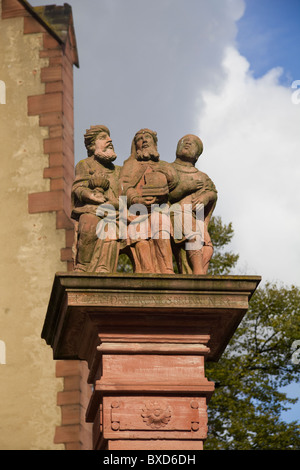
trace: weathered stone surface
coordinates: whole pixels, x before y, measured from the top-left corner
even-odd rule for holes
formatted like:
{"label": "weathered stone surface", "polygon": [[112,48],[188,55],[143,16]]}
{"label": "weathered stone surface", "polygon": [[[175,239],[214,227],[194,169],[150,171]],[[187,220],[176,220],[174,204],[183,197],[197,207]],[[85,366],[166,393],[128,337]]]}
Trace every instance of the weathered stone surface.
{"label": "weathered stone surface", "polygon": [[[203,144],[200,138],[190,134],[183,137],[178,141],[176,153],[176,159],[172,165],[175,168],[178,175],[178,183],[174,190],[170,193],[169,199],[172,204],[179,204],[182,216],[177,221],[175,215],[173,218],[174,232],[173,241],[173,250],[177,265],[180,273],[195,274],[206,274],[208,270],[210,260],[213,254],[213,245],[209,233],[209,223],[216,205],[217,199],[217,191],[215,185],[206,174],[198,170],[195,166],[199,157],[203,151]],[[183,233],[182,237],[176,237],[176,231],[178,222]],[[190,223],[186,225],[186,220],[190,214],[191,219]],[[200,215],[200,210],[204,212]]]}
{"label": "weathered stone surface", "polygon": [[57,273],[55,278],[42,336],[52,348],[55,359],[81,359],[87,361],[89,368],[88,382],[94,386],[87,410],[86,421],[93,423],[93,446],[95,450],[116,449],[152,449],[154,441],[157,449],[202,449],[207,433],[207,406],[215,385],[205,377],[205,360],[218,360],[247,309],[249,300],[260,281],[260,277],[132,274]]}
{"label": "weathered stone surface", "polygon": [[[116,158],[109,130],[105,125],[92,126],[85,134],[85,143],[89,157],[77,163],[75,171],[75,178],[72,188],[72,217],[75,221],[74,260],[74,270],[81,272],[116,272],[119,252],[119,244],[117,232],[113,235],[104,233],[105,226],[103,218],[105,214],[100,215],[99,208],[101,204],[113,209],[116,215],[118,210],[119,182],[119,174],[120,168],[113,163]],[[115,229],[117,222],[115,216]],[[98,232],[103,232],[103,236]]]}
{"label": "weathered stone surface", "polygon": [[260,279],[256,276],[218,276],[122,274],[58,273],[55,277],[53,289],[43,330],[43,338],[54,348],[54,359],[89,359],[88,346],[92,338],[86,334],[94,329],[95,342],[99,332],[112,333],[121,328],[132,335],[132,342],[136,342],[135,338],[144,333],[144,329],[151,328],[158,335],[174,334],[185,339],[191,334],[198,342],[198,336],[210,335],[208,360],[218,359],[248,308],[248,302]]}
{"label": "weathered stone surface", "polygon": [[[76,175],[72,190],[72,217],[75,221],[76,233],[74,244],[74,270],[81,272],[116,272],[119,253],[124,253],[129,256],[135,273],[174,274],[173,256],[180,273],[197,274],[206,274],[213,251],[213,246],[207,229],[217,200],[217,192],[215,186],[207,175],[194,167],[203,149],[202,141],[196,135],[186,135],[178,142],[175,161],[171,164],[161,159],[157,148],[157,132],[145,128],[138,131],[133,138],[130,156],[121,168],[112,163],[116,157],[108,128],[102,124],[90,128],[85,135],[85,142],[89,157],[79,162],[76,167]],[[62,151],[57,145],[60,141],[52,138],[47,145],[52,147],[49,151],[58,154]],[[49,177],[59,178],[62,170],[58,167],[46,173]],[[48,73],[50,79],[54,72]]]}
{"label": "weathered stone surface", "polygon": [[135,135],[132,142],[131,155],[125,162],[120,173],[120,195],[127,198],[127,206],[129,210],[136,205],[140,205],[139,215],[128,215],[128,233],[127,242],[129,253],[133,263],[135,273],[162,273],[167,274],[174,273],[173,267],[170,226],[170,217],[167,211],[160,212],[152,209],[156,205],[168,205],[170,192],[174,189],[178,182],[178,177],[176,171],[171,164],[161,160],[157,148],[157,133],[149,129],[141,129]]}
{"label": "weathered stone surface", "polygon": [[117,396],[115,397],[104,397],[103,401],[104,405],[104,419],[103,423],[104,437],[107,439],[132,439],[132,440],[144,438],[149,439],[205,439],[207,435],[207,409],[205,397],[131,397]]}

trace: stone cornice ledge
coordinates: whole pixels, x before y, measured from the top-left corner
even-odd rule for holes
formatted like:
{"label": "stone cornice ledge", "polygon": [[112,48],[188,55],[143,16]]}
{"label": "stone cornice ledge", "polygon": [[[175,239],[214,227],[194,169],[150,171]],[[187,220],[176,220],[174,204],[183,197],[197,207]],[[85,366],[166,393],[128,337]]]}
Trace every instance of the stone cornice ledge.
{"label": "stone cornice ledge", "polygon": [[210,339],[208,345],[209,349],[208,360],[218,360],[247,310],[249,301],[262,278],[258,276],[212,276],[137,274],[107,274],[57,273],[55,276],[47,313],[41,337],[52,347],[55,359],[77,359],[88,360],[91,346],[98,347],[102,332],[110,338],[117,333],[116,341],[120,341],[120,331],[126,331],[133,343],[151,328],[159,335],[159,341],[167,341],[168,337],[163,334],[168,331],[177,338],[181,333],[188,343],[202,342],[200,335],[209,335]]}

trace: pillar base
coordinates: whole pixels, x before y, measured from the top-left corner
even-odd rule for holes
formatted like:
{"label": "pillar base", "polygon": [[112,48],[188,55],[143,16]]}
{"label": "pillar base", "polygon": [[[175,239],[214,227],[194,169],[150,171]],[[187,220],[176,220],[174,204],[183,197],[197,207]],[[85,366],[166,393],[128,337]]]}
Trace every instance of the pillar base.
{"label": "pillar base", "polygon": [[248,302],[260,281],[260,277],[230,276],[217,276],[113,274],[58,273],[55,278],[42,336],[53,349],[54,359],[78,359],[87,361],[89,368],[88,382],[93,385],[93,393],[87,410],[86,421],[93,423],[93,448],[99,450],[201,450],[207,435],[207,405],[214,389],[214,384],[205,378],[205,361],[217,361],[221,355],[248,308]]}

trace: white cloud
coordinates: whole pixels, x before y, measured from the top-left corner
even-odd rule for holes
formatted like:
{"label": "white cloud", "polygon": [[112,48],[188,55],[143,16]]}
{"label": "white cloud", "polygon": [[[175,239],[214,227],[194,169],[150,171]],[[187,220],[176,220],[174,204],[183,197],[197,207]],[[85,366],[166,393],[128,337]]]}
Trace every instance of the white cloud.
{"label": "white cloud", "polygon": [[177,140],[187,132],[195,131],[196,99],[198,87],[218,87],[222,78],[221,62],[225,45],[233,42],[237,31],[236,21],[244,12],[244,0],[185,0],[157,0],[150,2],[143,0],[89,0],[89,9],[83,0],[71,0],[79,51],[80,69],[75,71],[75,115],[77,160],[85,154],[82,137],[86,128],[93,124],[102,122],[110,127],[114,143],[121,163],[128,155],[132,138],[135,132],[142,127],[150,127],[158,132],[161,159],[173,161]]}
{"label": "white cloud", "polygon": [[279,79],[282,72],[280,68],[274,69],[259,79],[252,78],[248,61],[234,48],[229,46],[222,64],[226,75],[222,89],[215,92],[202,90],[201,97],[205,105],[200,111],[199,132],[204,142],[205,151],[198,167],[208,173],[215,182],[219,191],[219,200],[215,213],[221,216],[224,222],[232,221],[235,232],[233,249],[241,255],[241,268],[248,274],[262,275],[265,280],[281,280],[287,283],[300,283],[300,219],[299,215],[300,199],[298,187],[300,180],[300,138],[299,134],[300,114],[300,106],[292,103],[292,90],[279,85]]}
{"label": "white cloud", "polygon": [[[135,132],[142,127],[150,127],[158,132],[160,154],[162,159],[170,161],[174,159],[177,140],[183,135],[196,130],[197,92],[200,87],[215,89],[221,85],[223,72],[221,65],[225,46],[234,43],[237,30],[236,22],[243,14],[245,7],[245,0],[125,0],[69,0],[72,7],[79,54],[80,69],[75,71],[74,103],[75,115],[75,148],[77,161],[85,156],[86,152],[83,143],[83,134],[90,125],[100,123],[106,124],[110,128],[120,165],[129,153],[132,139]],[[49,4],[48,0],[29,0],[32,5]]]}
{"label": "white cloud", "polygon": [[[245,0],[163,0],[151,2],[144,0],[88,0],[70,0],[73,11],[81,68],[75,71],[75,121],[76,161],[86,156],[82,135],[91,124],[106,123],[110,128],[120,164],[128,156],[133,135],[140,127],[151,127],[158,132],[160,153],[163,160],[173,161],[178,138],[187,133],[198,133],[204,141],[205,151],[199,165],[214,179],[219,191],[219,200],[216,211],[226,223],[232,220],[235,232],[233,247],[241,256],[241,266],[247,265],[247,272],[261,274],[266,278],[277,278],[289,282],[299,282],[300,258],[298,238],[299,230],[299,202],[298,183],[300,179],[300,140],[299,135],[300,105],[292,104],[291,96],[294,91],[279,85],[281,69],[274,69],[260,79],[255,79],[251,73],[249,63],[234,48],[238,19],[244,14]],[[32,4],[40,4],[40,0],[32,0]]]}

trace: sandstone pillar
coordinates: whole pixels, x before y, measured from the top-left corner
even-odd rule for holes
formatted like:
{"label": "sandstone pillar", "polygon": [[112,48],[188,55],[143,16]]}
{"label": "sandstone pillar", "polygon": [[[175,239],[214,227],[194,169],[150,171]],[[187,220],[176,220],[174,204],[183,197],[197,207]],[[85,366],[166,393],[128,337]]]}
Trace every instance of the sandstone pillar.
{"label": "sandstone pillar", "polygon": [[93,423],[93,446],[95,450],[133,450],[137,449],[200,450],[207,435],[207,405],[214,389],[214,384],[205,378],[205,361],[217,361],[221,355],[248,308],[248,302],[260,281],[260,277],[226,276],[161,275],[118,274],[108,275],[102,274],[58,273],[55,278],[42,335],[53,350],[54,359],[78,359],[87,361],[89,369],[88,381],[93,387],[93,392],[86,415],[86,420]]}

